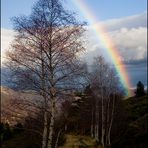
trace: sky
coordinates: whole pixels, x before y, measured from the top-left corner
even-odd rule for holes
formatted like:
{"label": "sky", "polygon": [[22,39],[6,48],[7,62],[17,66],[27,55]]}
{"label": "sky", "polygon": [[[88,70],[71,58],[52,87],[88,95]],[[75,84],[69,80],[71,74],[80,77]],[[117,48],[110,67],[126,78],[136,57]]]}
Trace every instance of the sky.
{"label": "sky", "polygon": [[[119,18],[132,15],[138,14],[147,10],[147,0],[83,0],[91,9],[97,18],[102,21],[114,18]],[[2,19],[1,26],[3,28],[7,28],[9,29],[13,27],[11,22],[10,19],[15,16],[17,16],[23,14],[27,15],[30,14],[32,6],[37,0],[1,0],[1,21]],[[82,17],[84,17],[82,13],[77,7],[75,4],[74,0],[65,0],[66,5],[68,9],[75,11],[78,13],[80,18],[86,20]]]}
{"label": "sky", "polygon": [[[146,63],[147,55],[147,13],[147,0],[82,0],[90,9],[96,18],[96,24],[101,23],[106,29],[112,40],[119,50],[119,52],[125,62],[127,68],[128,74],[131,80],[133,88],[140,79],[146,86],[147,79],[146,81],[147,72],[146,67],[147,67]],[[14,37],[13,26],[11,19],[12,17],[22,15],[22,14],[29,15],[31,11],[32,5],[38,0],[1,0],[1,36],[2,34],[1,41],[2,41],[1,46],[2,54],[9,46],[9,42],[10,44]],[[88,43],[86,52],[83,56],[84,59],[90,63],[92,62],[94,56],[102,54],[106,59],[108,59],[103,46],[96,38],[91,25],[88,24],[87,30],[85,36],[88,37],[89,42]],[[77,19],[84,21],[88,21],[89,22],[82,11],[78,6],[74,0],[64,0],[64,4],[66,8],[72,11],[75,11],[77,15]]]}

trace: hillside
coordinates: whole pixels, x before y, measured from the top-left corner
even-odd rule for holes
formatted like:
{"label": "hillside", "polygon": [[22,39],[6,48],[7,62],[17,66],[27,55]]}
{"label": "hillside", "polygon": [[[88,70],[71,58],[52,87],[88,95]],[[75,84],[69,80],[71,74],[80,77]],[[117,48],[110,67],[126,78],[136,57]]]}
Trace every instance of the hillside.
{"label": "hillside", "polygon": [[124,101],[127,112],[128,110],[130,120],[133,121],[137,120],[146,114],[147,114],[148,108],[148,97],[146,94],[145,96],[139,97],[131,97],[127,99]]}
{"label": "hillside", "polygon": [[128,123],[126,130],[120,140],[115,144],[114,143],[114,147],[126,148],[133,147],[137,148],[141,147],[143,148],[147,148],[148,144],[147,140],[148,134],[148,101],[148,97],[146,94],[145,96],[139,97],[131,97],[125,100],[124,102],[126,111],[127,111],[127,115],[128,117],[126,122]]}
{"label": "hillside", "polygon": [[[148,106],[148,98],[146,94],[145,96],[139,97],[131,97],[124,100],[121,102],[124,104],[124,108],[126,112],[127,119],[125,122],[127,123],[124,127],[125,130],[120,138],[114,141],[112,148],[138,148],[142,147],[143,148],[147,148],[148,142],[147,143],[148,131],[148,112],[147,114]],[[77,135],[75,131],[71,132],[67,132],[64,136],[64,144],[58,148],[77,148],[79,147],[102,148],[101,146],[97,146],[96,142],[90,136],[86,136],[84,133],[83,137],[77,130]],[[18,98],[24,98],[30,101],[35,101],[40,102],[41,98],[36,92],[32,91],[25,91],[17,92],[13,90],[6,87],[1,87],[2,107],[3,108],[7,106],[8,106],[11,101],[12,100]],[[20,133],[20,135],[14,135],[14,137],[13,138],[9,140],[4,142],[4,147],[6,146],[7,147],[25,148],[25,147],[26,146],[22,147],[22,145],[18,145],[18,143],[24,143],[29,146],[33,144],[33,145],[40,140],[33,139],[30,141],[27,134],[26,137],[24,133]],[[114,126],[123,126],[121,125],[117,125],[117,124]],[[84,106],[84,102],[82,101],[83,106]],[[121,121],[121,116],[120,119]]]}
{"label": "hillside", "polygon": [[[22,116],[23,118],[27,116],[29,109],[30,111],[31,105],[28,104],[35,103],[38,105],[39,105],[42,100],[41,96],[36,92],[34,91],[16,91],[7,87],[1,86],[1,115],[2,121],[7,122],[10,124],[14,124],[19,120],[20,122]],[[20,106],[23,106],[23,104],[25,108],[24,109]]]}

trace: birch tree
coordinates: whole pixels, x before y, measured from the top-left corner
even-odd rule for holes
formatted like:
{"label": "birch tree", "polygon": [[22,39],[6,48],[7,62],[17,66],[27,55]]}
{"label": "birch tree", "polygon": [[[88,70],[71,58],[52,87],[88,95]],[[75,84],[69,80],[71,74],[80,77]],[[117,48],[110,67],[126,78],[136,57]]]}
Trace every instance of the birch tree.
{"label": "birch tree", "polygon": [[92,66],[91,78],[91,85],[93,92],[96,97],[95,96],[96,101],[95,108],[95,122],[94,135],[96,140],[100,143],[101,143],[104,148],[111,144],[110,138],[111,128],[112,128],[115,104],[115,98],[110,96],[114,96],[118,90],[118,85],[119,83],[118,78],[113,68],[107,63],[106,62],[103,57],[102,58],[101,56],[94,59],[94,62]]}
{"label": "birch tree", "polygon": [[[40,0],[33,6],[32,12],[30,16],[22,16],[13,18],[14,26],[16,33],[15,39],[12,45],[12,49],[7,52],[7,57],[12,69],[16,72],[21,79],[25,79],[29,84],[32,84],[35,89],[38,90],[43,97],[44,115],[44,126],[43,133],[42,148],[53,148],[53,140],[54,126],[56,115],[57,101],[60,99],[59,94],[68,89],[74,88],[78,85],[77,81],[83,73],[83,66],[77,57],[79,53],[84,50],[82,43],[82,39],[80,38],[85,30],[83,28],[84,23],[76,21],[74,14],[70,12],[65,10],[60,0]],[[48,118],[50,122],[48,125]]]}

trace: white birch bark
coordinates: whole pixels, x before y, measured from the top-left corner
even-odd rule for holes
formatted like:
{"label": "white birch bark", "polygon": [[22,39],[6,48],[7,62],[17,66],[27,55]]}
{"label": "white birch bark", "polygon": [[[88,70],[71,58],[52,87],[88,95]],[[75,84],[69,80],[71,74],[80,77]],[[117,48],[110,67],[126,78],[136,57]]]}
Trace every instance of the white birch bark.
{"label": "white birch bark", "polygon": [[111,130],[113,122],[114,116],[115,102],[115,97],[113,97],[113,104],[112,111],[110,124],[108,134],[108,141],[109,147],[111,144],[110,138],[111,132]]}
{"label": "white birch bark", "polygon": [[55,97],[53,97],[51,103],[51,115],[49,129],[48,143],[48,148],[52,148],[52,144],[53,136],[54,129],[55,115]]}
{"label": "white birch bark", "polygon": [[[98,100],[96,102],[96,112],[95,117],[96,115],[95,128],[95,137],[96,141],[100,142],[99,141],[99,113]],[[97,97],[97,99],[98,99],[98,98]]]}
{"label": "white birch bark", "polygon": [[91,117],[92,115],[91,120],[91,136],[93,139],[94,135],[94,115],[93,117],[94,113],[93,108],[92,110],[92,114]]}
{"label": "white birch bark", "polygon": [[107,108],[106,118],[107,122],[105,130],[106,130],[105,141],[107,143],[105,143],[107,147],[108,143],[108,131],[109,127],[110,113],[110,96],[108,94],[107,99],[108,97]]}
{"label": "white birch bark", "polygon": [[47,115],[47,111],[45,111],[44,116],[44,126],[43,135],[42,144],[42,148],[46,148],[47,146],[46,147],[47,141],[47,128],[48,130],[47,124],[48,126],[47,121],[47,117],[48,119]]}
{"label": "white birch bark", "polygon": [[41,82],[42,92],[41,90],[42,94],[42,95],[44,99],[44,119],[43,123],[44,123],[43,131],[42,144],[42,148],[46,148],[47,146],[47,131],[48,127],[46,126],[48,126],[48,122],[47,117],[48,119],[47,106],[48,106],[47,101],[46,95],[45,80],[45,70],[44,61],[44,57],[42,47],[40,48],[41,50]]}
{"label": "white birch bark", "polygon": [[58,133],[55,145],[55,148],[58,148],[58,143],[60,135],[62,131],[62,129],[60,129]]}
{"label": "white birch bark", "polygon": [[[103,98],[104,100],[103,93],[101,93],[102,107],[102,129],[101,142],[104,148],[104,139],[105,131],[104,126],[105,128],[104,121],[104,102]],[[101,89],[102,89],[102,88],[101,87]]]}

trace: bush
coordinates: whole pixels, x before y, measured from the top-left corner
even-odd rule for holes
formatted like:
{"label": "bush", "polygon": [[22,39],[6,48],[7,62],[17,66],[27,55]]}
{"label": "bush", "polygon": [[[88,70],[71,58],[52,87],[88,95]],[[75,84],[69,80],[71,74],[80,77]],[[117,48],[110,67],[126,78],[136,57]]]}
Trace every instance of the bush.
{"label": "bush", "polygon": [[66,138],[64,133],[62,133],[59,138],[58,145],[59,146],[65,145],[63,144],[66,142]]}
{"label": "bush", "polygon": [[13,133],[20,133],[20,132],[24,131],[23,126],[21,123],[17,123],[14,127],[13,131],[15,132]]}
{"label": "bush", "polygon": [[12,138],[12,130],[10,128],[9,124],[5,124],[5,126],[3,134],[3,140],[2,138],[3,141],[8,140]]}

